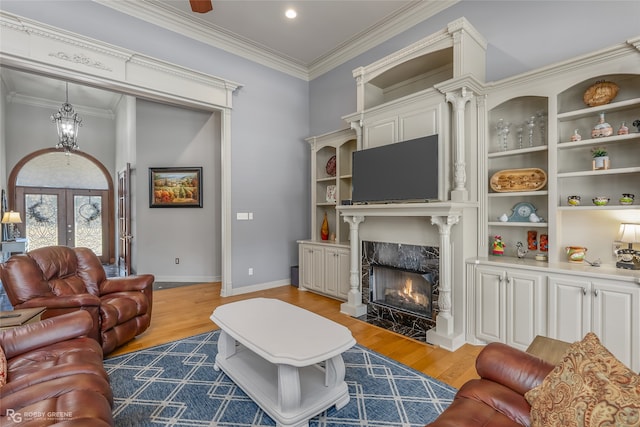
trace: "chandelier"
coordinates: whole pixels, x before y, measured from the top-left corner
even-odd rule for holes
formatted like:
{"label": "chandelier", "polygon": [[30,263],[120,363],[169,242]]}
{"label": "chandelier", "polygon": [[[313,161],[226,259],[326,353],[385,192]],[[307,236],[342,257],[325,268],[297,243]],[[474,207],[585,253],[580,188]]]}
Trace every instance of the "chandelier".
{"label": "chandelier", "polygon": [[67,155],[73,150],[77,150],[79,147],[77,143],[78,129],[82,124],[82,120],[74,110],[72,105],[68,101],[68,82],[66,82],[66,99],[57,113],[53,114],[51,117],[52,122],[56,123],[58,134],[58,143],[56,144],[56,148],[62,148]]}

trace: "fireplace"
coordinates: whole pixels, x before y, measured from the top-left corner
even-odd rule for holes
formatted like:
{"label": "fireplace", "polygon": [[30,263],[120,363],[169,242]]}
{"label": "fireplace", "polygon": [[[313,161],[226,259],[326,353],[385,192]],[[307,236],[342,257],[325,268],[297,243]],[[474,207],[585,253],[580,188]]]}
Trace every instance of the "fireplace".
{"label": "fireplace", "polygon": [[432,287],[434,280],[433,274],[429,272],[422,273],[393,267],[389,267],[378,265],[372,265],[370,272],[370,281],[372,296],[372,303],[386,306],[418,315],[431,318],[431,311]]}
{"label": "fireplace", "polygon": [[436,322],[439,275],[439,249],[435,247],[364,241],[362,253],[362,299],[367,308],[367,312],[363,319],[368,322],[426,343],[426,331],[436,326]]}

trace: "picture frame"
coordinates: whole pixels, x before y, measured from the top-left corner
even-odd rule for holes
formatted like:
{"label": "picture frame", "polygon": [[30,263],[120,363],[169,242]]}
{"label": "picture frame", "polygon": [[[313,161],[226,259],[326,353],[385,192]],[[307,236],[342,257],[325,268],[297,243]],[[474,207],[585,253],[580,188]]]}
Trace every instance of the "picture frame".
{"label": "picture frame", "polygon": [[202,208],[202,167],[149,167],[149,208]]}
{"label": "picture frame", "polygon": [[326,202],[331,203],[336,203],[336,185],[328,185],[326,189]]}

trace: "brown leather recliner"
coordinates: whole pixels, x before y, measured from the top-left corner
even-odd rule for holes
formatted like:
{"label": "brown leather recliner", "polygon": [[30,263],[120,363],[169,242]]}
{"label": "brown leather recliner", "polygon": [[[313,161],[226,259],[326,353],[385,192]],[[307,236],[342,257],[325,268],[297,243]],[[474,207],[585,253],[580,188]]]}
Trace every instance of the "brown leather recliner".
{"label": "brown leather recliner", "polygon": [[433,422],[426,427],[456,427],[479,426],[508,427],[529,426],[531,408],[523,394],[541,383],[554,366],[535,356],[501,343],[490,343],[481,351],[476,360],[476,369],[480,378],[467,381],[457,393],[451,405]]}
{"label": "brown leather recliner", "polygon": [[94,327],[90,335],[100,343],[105,355],[129,341],[146,330],[150,324],[152,309],[152,288],[155,276],[148,274],[124,277],[108,278],[97,256],[89,248],[72,248],[64,246],[51,246],[33,250],[25,254],[14,255],[4,264],[0,265],[0,278],[10,301],[14,308],[47,307],[41,318],[44,319],[80,309],[88,311],[94,320]]}
{"label": "brown leather recliner", "polygon": [[104,427],[113,425],[112,410],[113,398],[108,376],[103,366],[103,354],[100,344],[86,335],[93,327],[91,316],[82,310],[13,328],[0,330],[0,346],[3,350],[7,369],[6,384],[0,387],[0,426],[59,426]]}

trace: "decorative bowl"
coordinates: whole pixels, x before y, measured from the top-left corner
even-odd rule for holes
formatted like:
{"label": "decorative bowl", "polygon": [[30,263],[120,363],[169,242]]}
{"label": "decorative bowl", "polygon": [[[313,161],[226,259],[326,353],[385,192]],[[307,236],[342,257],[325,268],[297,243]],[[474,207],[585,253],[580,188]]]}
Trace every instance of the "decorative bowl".
{"label": "decorative bowl", "polygon": [[581,197],[576,195],[572,195],[574,196],[569,196],[567,200],[569,206],[579,206],[581,202]]}
{"label": "decorative bowl", "polygon": [[633,204],[634,200],[634,194],[627,193],[623,193],[621,198],[619,200],[620,204],[623,205],[629,205]]}
{"label": "decorative bowl", "polygon": [[609,202],[610,198],[608,197],[600,196],[592,199],[594,205],[599,206],[606,206]]}

